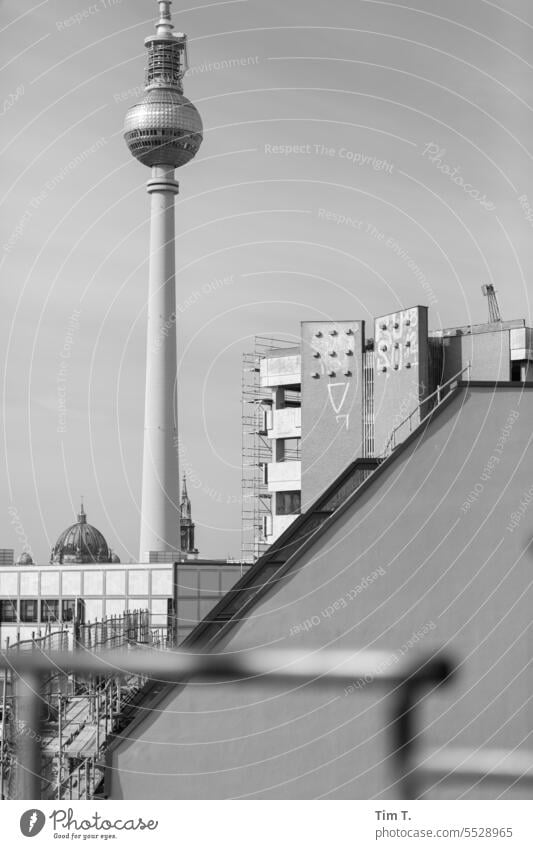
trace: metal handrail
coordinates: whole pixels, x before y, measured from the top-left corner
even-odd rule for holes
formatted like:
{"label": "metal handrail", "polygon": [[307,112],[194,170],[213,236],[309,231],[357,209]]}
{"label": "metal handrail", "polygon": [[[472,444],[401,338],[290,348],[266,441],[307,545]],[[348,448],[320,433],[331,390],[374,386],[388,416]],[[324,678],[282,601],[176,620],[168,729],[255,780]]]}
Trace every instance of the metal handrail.
{"label": "metal handrail", "polygon": [[[426,415],[422,418],[418,424],[422,424],[444,400],[441,396],[442,391],[448,386],[459,380],[465,371],[470,371],[471,363],[469,362],[461,370],[442,384],[439,384],[435,390],[418,404],[392,431],[384,450],[380,456],[384,458],[389,456],[397,446],[393,444],[396,432],[408,422],[410,423],[413,416],[420,411],[423,406],[427,405],[430,400],[435,396],[437,397],[437,402]],[[410,427],[410,432],[412,431],[412,427]]]}
{"label": "metal handrail", "polygon": [[188,651],[140,651],[112,651],[95,656],[89,652],[21,653],[0,652],[0,668],[15,674],[15,696],[17,700],[19,717],[30,732],[17,737],[17,799],[41,799],[41,753],[39,740],[40,708],[39,686],[41,676],[52,668],[58,671],[112,675],[137,674],[158,681],[184,683],[195,678],[222,683],[251,683],[266,676],[270,682],[302,682],[320,686],[336,684],[352,685],[355,691],[371,686],[387,686],[395,695],[391,726],[392,757],[401,799],[417,798],[417,779],[413,756],[416,738],[414,716],[420,689],[440,686],[451,678],[454,669],[447,657],[437,654],[419,656],[418,661],[398,660],[397,655],[381,651],[338,651],[324,650],[315,652],[258,650],[236,653],[196,654]]}

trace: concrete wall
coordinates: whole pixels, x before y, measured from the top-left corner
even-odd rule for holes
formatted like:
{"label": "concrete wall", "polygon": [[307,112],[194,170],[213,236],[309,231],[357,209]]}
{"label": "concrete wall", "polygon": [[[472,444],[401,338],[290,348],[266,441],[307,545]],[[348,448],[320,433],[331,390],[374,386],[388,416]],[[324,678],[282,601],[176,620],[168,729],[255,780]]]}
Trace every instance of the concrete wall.
{"label": "concrete wall", "polygon": [[[443,646],[461,663],[457,683],[421,699],[419,719],[424,745],[523,747],[531,730],[529,702],[533,688],[531,613],[533,606],[533,487],[531,433],[533,394],[532,388],[471,388],[449,402],[419,439],[398,451],[364,494],[326,529],[289,580],[261,601],[228,640],[229,651],[267,646],[314,651],[321,648],[390,649],[399,658]],[[128,798],[388,798],[396,796],[387,760],[390,741],[386,733],[390,700],[370,688],[351,691],[256,684],[245,687],[192,685],[174,690],[137,728],[127,730],[127,738],[113,757],[113,796]],[[529,796],[523,786],[507,790],[503,784],[447,781],[428,787],[428,797],[505,798]]]}
{"label": "concrete wall", "polygon": [[300,461],[283,461],[285,462],[271,463],[268,464],[268,488],[270,492],[287,491],[299,490],[301,485],[301,465]]}
{"label": "concrete wall", "polygon": [[362,454],[362,414],[363,392],[362,362],[364,343],[364,322],[356,321],[326,322],[302,322],[302,510],[306,509],[352,460]]}
{"label": "concrete wall", "polygon": [[260,363],[260,381],[262,387],[273,387],[300,384],[300,379],[301,363],[300,352],[298,348],[282,349],[282,351],[274,353],[262,359]]}
{"label": "concrete wall", "polygon": [[470,380],[492,380],[509,381],[511,364],[510,339],[510,330],[504,330],[484,333],[467,334],[443,338],[444,362],[444,380],[449,379],[470,362],[471,366],[470,375]]}
{"label": "concrete wall", "polygon": [[[416,427],[421,419],[418,410],[421,401],[428,395],[428,307],[417,306],[409,309],[379,317],[375,321],[374,335],[375,345],[374,402],[374,450],[376,456],[380,456],[389,442],[393,429],[398,428],[394,437],[399,443],[409,435],[411,426]],[[409,423],[401,425],[411,412],[415,412]]]}

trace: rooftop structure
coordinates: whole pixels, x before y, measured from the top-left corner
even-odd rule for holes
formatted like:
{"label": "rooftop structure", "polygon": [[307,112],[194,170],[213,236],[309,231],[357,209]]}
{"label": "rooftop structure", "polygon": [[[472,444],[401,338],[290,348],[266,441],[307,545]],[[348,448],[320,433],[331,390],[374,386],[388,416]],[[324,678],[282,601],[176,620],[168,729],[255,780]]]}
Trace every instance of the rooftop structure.
{"label": "rooftop structure", "polygon": [[302,510],[314,501],[350,461],[360,458],[380,458],[389,450],[392,439],[396,447],[408,435],[427,409],[419,405],[457,373],[474,380],[527,381],[533,379],[533,331],[523,319],[447,328],[429,331],[427,307],[418,306],[375,318],[369,340],[365,336],[365,322],[347,321],[302,322],[299,346],[267,345],[262,338],[254,355],[245,356],[243,383],[243,437],[243,560],[257,559],[295,520]]}

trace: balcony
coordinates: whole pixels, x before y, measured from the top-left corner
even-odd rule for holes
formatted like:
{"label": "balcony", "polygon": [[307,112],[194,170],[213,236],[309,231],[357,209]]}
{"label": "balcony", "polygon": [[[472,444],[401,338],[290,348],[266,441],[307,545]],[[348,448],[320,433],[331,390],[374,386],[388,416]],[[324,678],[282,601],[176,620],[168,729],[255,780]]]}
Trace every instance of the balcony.
{"label": "balcony", "polygon": [[269,491],[274,492],[280,491],[299,490],[301,487],[301,461],[284,461],[286,462],[270,463],[268,465],[267,478]]}
{"label": "balcony", "polygon": [[272,439],[276,438],[297,438],[301,436],[301,408],[295,407],[289,407],[274,411],[268,422],[269,426],[268,437]]}
{"label": "balcony", "polygon": [[260,367],[260,381],[261,387],[270,387],[299,385],[301,382],[301,356],[298,349],[287,349],[283,352],[272,356],[268,356],[261,360]]}

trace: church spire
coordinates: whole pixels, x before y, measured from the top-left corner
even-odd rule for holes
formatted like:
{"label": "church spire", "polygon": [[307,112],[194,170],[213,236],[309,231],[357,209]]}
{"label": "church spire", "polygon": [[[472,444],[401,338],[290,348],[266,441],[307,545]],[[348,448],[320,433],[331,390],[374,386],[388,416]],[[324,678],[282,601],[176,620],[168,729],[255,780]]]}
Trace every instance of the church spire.
{"label": "church spire", "polygon": [[85,510],[84,512],[83,496],[81,496],[80,499],[81,503],[80,508],[80,512],[79,512],[77,517],[78,523],[82,523],[85,524],[87,520]]}
{"label": "church spire", "polygon": [[182,484],[180,510],[181,549],[183,554],[198,555],[198,550],[195,546],[194,535],[195,537],[195,526],[192,520],[192,513],[191,502],[188,495],[186,475],[184,474],[182,480]]}

